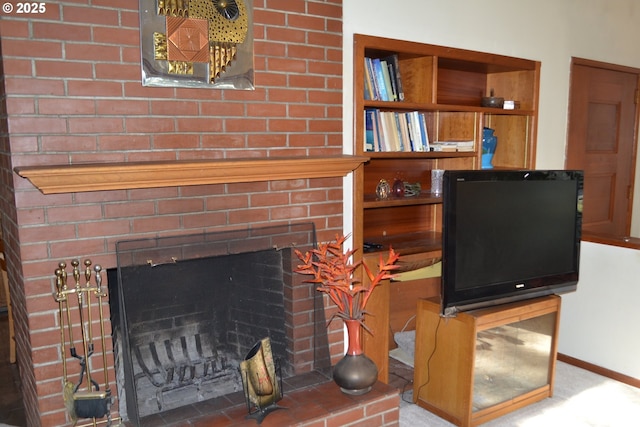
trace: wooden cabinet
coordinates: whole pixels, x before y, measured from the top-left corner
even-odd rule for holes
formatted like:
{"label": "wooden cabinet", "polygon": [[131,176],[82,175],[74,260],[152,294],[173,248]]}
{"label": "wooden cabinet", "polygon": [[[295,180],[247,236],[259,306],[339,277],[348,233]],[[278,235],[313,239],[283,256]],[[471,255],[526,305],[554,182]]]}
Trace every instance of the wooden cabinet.
{"label": "wooden cabinet", "polygon": [[[356,34],[354,38],[354,153],[371,158],[354,172],[354,248],[359,249],[356,256],[377,259],[376,250],[386,251],[390,244],[401,253],[403,262],[411,255],[410,265],[427,264],[441,257],[442,199],[430,193],[432,169],[479,169],[481,165],[482,130],[485,126],[494,129],[498,142],[493,164],[495,168],[530,168],[534,166],[540,63],[535,61],[452,48]],[[424,281],[377,287],[365,320],[374,335],[365,334],[364,350],[378,365],[382,382],[388,382],[388,351],[395,346],[388,333],[397,331],[390,321],[393,317],[401,324],[410,323],[409,311],[406,319],[399,319],[393,301],[404,298],[388,299],[394,293],[408,295],[398,304],[416,306],[414,297],[423,298],[437,295],[440,289],[436,278]],[[412,151],[405,146],[405,151],[376,150],[366,147],[366,110],[389,113],[416,113],[422,116],[430,141],[474,141],[471,151],[440,152],[430,151]],[[366,58],[379,59],[395,58],[404,99],[396,101],[381,101],[365,95]],[[392,185],[396,178],[406,182],[421,184],[421,193],[410,197],[390,197],[381,200],[375,191],[382,178]],[[495,96],[516,102],[517,109],[488,108],[481,106],[482,98],[493,90]],[[365,253],[364,242],[380,245],[378,249]]]}
{"label": "wooden cabinet", "polygon": [[441,317],[439,302],[431,300],[420,300],[417,305],[416,345],[413,393],[415,403],[449,421],[463,427],[478,425],[552,395],[557,349],[557,336],[560,311],[560,297],[553,295],[545,297],[460,313],[451,318]]}
{"label": "wooden cabinet", "polygon": [[[440,277],[427,277],[416,280],[404,281],[387,281],[376,288],[368,301],[367,308],[366,324],[372,333],[363,333],[363,346],[367,355],[377,365],[379,373],[378,378],[385,383],[389,383],[389,351],[397,346],[394,341],[394,333],[398,332],[415,330],[416,300],[439,294],[440,282]],[[424,265],[423,260],[429,260],[440,256],[440,250],[436,250],[429,252],[420,252],[403,256],[403,264],[406,265],[415,263],[420,266]],[[364,255],[364,262],[373,270],[377,265],[380,253],[369,253]]]}

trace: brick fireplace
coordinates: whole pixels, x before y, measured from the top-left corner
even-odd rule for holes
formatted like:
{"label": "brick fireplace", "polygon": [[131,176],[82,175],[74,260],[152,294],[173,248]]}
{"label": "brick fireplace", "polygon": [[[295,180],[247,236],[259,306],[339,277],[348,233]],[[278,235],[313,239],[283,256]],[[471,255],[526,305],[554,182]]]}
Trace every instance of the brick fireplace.
{"label": "brick fireplace", "polygon": [[[3,15],[0,33],[2,69],[0,156],[1,179],[0,206],[16,332],[17,354],[28,426],[70,426],[61,397],[61,360],[55,302],[51,293],[54,269],[60,261],[89,258],[106,269],[116,267],[116,242],[120,241],[305,222],[315,223],[318,240],[327,240],[343,230],[343,177],[359,163],[342,155],[342,0],[273,1],[254,0],[254,62],[256,91],[142,87],[141,83],[138,3],[125,0],[47,1],[45,13],[37,15]],[[331,357],[338,358],[343,349],[341,325],[335,321],[327,331]],[[115,371],[109,368],[109,381],[115,389]]]}
{"label": "brick fireplace", "polygon": [[315,243],[315,231],[312,222],[288,225],[118,242],[117,247],[117,268],[108,270],[111,320],[116,361],[116,376],[121,414],[131,421],[212,399],[236,399],[244,393],[238,366],[257,341],[269,337],[280,380],[295,381],[312,373],[324,383],[330,379],[330,365],[323,298],[312,283],[304,282],[304,276],[293,273],[299,262],[293,252],[294,248],[304,252],[311,250]]}

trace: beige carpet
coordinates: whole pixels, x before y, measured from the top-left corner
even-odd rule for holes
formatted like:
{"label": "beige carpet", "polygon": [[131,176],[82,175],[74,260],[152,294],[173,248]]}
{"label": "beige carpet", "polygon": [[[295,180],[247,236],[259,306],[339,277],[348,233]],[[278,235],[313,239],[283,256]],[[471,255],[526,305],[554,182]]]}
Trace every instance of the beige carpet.
{"label": "beige carpet", "polygon": [[[557,362],[554,396],[484,424],[483,427],[640,427],[640,389],[621,383],[562,362]],[[452,427],[452,424],[411,403],[411,392],[407,391],[401,396],[400,427]]]}

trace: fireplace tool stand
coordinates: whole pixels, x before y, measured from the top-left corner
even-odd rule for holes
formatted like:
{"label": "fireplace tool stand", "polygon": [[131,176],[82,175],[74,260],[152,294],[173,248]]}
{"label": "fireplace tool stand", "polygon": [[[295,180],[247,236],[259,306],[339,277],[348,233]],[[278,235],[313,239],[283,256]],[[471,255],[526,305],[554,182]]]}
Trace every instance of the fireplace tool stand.
{"label": "fireplace tool stand", "polygon": [[[112,425],[111,412],[112,398],[111,391],[109,387],[103,307],[102,299],[107,296],[102,287],[101,267],[97,264],[93,269],[95,273],[95,285],[91,285],[90,281],[93,274],[90,259],[84,260],[84,274],[85,284],[81,283],[81,272],[79,260],[75,259],[71,263],[72,269],[73,283],[69,283],[68,279],[67,264],[63,262],[59,263],[55,273],[55,288],[53,292],[54,300],[58,302],[62,366],[63,370],[63,393],[65,405],[70,418],[76,426],[79,418],[86,419],[92,419],[93,426],[98,425],[96,420],[106,417],[107,427]],[[92,308],[92,296],[97,300],[97,307],[99,314],[99,323],[104,383],[102,391],[99,384],[92,376],[92,367],[91,358],[94,354]],[[69,378],[67,362],[67,344],[70,356],[79,361],[80,369],[78,381],[74,384]],[[69,303],[74,294],[77,301],[77,307],[79,319],[79,325],[72,324],[72,311]],[[80,330],[82,349],[80,354],[76,348],[73,333],[75,328]]]}
{"label": "fireplace tool stand", "polygon": [[268,414],[276,410],[287,408],[277,405],[277,402],[283,398],[282,385],[279,365],[274,361],[272,353],[270,339],[267,337],[257,342],[249,351],[241,363],[239,367],[242,379],[248,411],[247,419],[255,419],[259,425]]}

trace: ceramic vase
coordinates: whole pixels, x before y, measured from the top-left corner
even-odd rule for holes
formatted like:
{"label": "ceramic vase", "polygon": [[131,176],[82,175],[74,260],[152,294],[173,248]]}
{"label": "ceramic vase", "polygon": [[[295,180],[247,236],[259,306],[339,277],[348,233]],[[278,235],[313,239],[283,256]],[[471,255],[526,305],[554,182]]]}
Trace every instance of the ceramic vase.
{"label": "ceramic vase", "polygon": [[347,329],[348,339],[348,349],[344,357],[335,366],[333,372],[333,378],[336,383],[341,389],[343,393],[353,395],[361,395],[369,392],[374,384],[377,382],[378,370],[374,362],[363,353],[361,342],[361,336],[362,326],[358,320],[350,319],[344,321]]}
{"label": "ceramic vase", "polygon": [[492,160],[495,153],[496,148],[497,144],[497,138],[494,134],[494,129],[486,127],[483,129],[482,148],[482,152],[481,165],[482,169],[489,169],[493,168]]}

